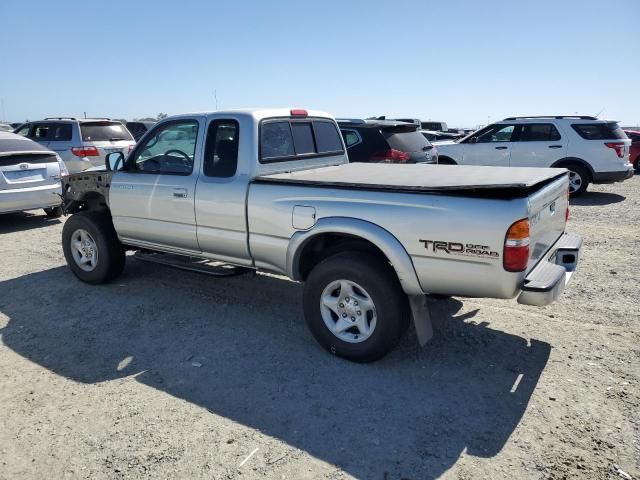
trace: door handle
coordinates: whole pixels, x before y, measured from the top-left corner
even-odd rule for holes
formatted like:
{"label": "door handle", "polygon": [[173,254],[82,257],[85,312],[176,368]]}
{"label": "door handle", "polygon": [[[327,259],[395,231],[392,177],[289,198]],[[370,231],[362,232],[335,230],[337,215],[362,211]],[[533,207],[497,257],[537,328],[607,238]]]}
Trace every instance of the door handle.
{"label": "door handle", "polygon": [[562,148],[562,145],[551,145],[549,146],[547,147],[549,148]]}
{"label": "door handle", "polygon": [[495,147],[495,149],[500,150],[505,150],[509,148],[505,146],[498,146],[500,147]]}
{"label": "door handle", "polygon": [[175,188],[173,192],[173,196],[177,198],[187,198],[188,194],[188,190],[185,188]]}

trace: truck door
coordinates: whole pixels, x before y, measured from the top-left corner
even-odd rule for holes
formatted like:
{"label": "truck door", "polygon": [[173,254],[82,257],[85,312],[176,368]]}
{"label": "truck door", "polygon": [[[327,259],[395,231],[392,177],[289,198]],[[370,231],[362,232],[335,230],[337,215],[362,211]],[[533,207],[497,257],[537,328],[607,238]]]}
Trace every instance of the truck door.
{"label": "truck door", "polygon": [[120,237],[140,246],[156,246],[193,251],[200,251],[197,240],[194,204],[196,180],[200,169],[194,167],[201,154],[204,132],[204,117],[194,117],[175,120],[158,124],[142,143],[138,144],[126,162],[126,170],[115,173],[112,180],[109,199],[114,225]]}
{"label": "truck door", "polygon": [[238,158],[250,156],[253,137],[248,135],[240,135],[240,124],[236,119],[212,119],[207,128],[206,141],[203,158],[202,172],[198,179],[195,208],[197,224],[197,236],[200,249],[210,257],[240,265],[251,265],[247,239],[246,210],[246,196],[249,180],[248,174],[238,172]]}
{"label": "truck door", "polygon": [[517,167],[549,167],[556,161],[566,156],[568,142],[566,138],[563,138],[557,128],[551,123],[526,123],[521,125],[517,143],[514,142],[511,152],[510,165]]}
{"label": "truck door", "polygon": [[512,143],[512,139],[515,129],[515,125],[497,124],[486,128],[471,138],[476,138],[466,143],[462,165],[495,166],[509,166]]}

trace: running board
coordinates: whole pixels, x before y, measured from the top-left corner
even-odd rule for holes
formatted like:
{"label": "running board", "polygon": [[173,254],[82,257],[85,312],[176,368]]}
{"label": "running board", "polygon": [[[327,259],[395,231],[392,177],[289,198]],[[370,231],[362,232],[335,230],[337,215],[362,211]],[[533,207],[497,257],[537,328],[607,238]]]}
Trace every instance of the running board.
{"label": "running board", "polygon": [[230,277],[252,272],[253,270],[249,268],[230,265],[222,262],[194,257],[184,256],[174,254],[150,251],[137,251],[133,257],[138,260],[167,266],[183,270],[191,271],[217,277]]}

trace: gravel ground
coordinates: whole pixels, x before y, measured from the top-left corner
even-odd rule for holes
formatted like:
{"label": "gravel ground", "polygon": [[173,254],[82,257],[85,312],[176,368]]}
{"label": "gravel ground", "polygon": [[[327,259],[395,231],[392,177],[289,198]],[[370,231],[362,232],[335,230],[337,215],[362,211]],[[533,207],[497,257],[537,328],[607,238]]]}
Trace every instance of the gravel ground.
{"label": "gravel ground", "polygon": [[513,301],[453,299],[435,302],[436,337],[422,350],[410,334],[391,355],[374,364],[356,365],[330,356],[318,347],[303,323],[300,285],[263,274],[222,280],[129,260],[124,275],[111,285],[94,287],[79,283],[65,266],[60,244],[62,221],[48,220],[38,212],[0,217],[0,478],[250,478],[303,479],[352,478],[389,480],[442,478],[467,479],[589,479],[640,478],[640,336],[639,265],[640,177],[621,184],[591,187],[591,192],[574,202],[569,230],[584,235],[585,243],[578,275],[558,303],[542,308],[524,307]]}

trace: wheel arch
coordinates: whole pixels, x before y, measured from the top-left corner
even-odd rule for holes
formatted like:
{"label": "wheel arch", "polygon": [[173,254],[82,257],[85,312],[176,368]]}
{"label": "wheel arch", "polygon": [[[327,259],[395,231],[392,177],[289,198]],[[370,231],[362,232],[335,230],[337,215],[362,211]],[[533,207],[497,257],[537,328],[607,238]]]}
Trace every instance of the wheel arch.
{"label": "wheel arch", "polygon": [[590,164],[584,160],[580,158],[574,157],[566,157],[556,161],[552,164],[550,168],[566,168],[572,164],[577,164],[583,167],[588,171],[589,175],[588,181],[593,182],[594,175],[594,171]]}
{"label": "wheel arch", "polygon": [[71,200],[65,204],[64,209],[66,213],[76,213],[82,211],[93,211],[104,210],[108,211],[109,209],[108,201],[104,195],[95,191],[90,191],[82,194]]}
{"label": "wheel arch", "polygon": [[438,164],[449,165],[458,165],[458,163],[452,158],[446,155],[438,155]]}
{"label": "wheel arch", "polygon": [[404,292],[409,295],[424,295],[412,262],[411,258],[398,239],[385,229],[375,224],[359,219],[342,217],[320,219],[310,230],[296,232],[290,240],[287,252],[287,271],[290,278],[303,282],[313,267],[332,254],[347,250],[353,250],[366,251],[385,258],[392,266]]}

